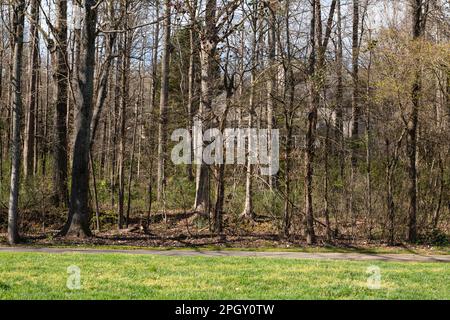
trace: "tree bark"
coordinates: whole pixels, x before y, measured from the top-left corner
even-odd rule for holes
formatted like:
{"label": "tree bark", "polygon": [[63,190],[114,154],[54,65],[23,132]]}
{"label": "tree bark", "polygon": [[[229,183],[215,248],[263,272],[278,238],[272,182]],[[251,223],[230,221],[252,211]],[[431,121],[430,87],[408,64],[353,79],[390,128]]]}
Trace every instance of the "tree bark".
{"label": "tree bark", "polygon": [[386,181],[387,185],[386,190],[387,194],[386,194],[388,217],[388,229],[389,233],[388,238],[388,245],[394,245],[395,239],[395,208],[393,192],[393,173],[395,166],[395,160],[391,160],[390,151],[390,143],[389,139],[386,139],[386,155],[387,159],[386,174]]}
{"label": "tree bark", "polygon": [[[225,196],[225,165],[224,163],[216,165],[216,176],[217,180],[216,189],[216,200],[213,213],[212,211],[212,232],[217,234],[221,234],[223,230],[223,211]],[[228,59],[230,54],[230,50],[228,48],[227,55],[227,59],[224,70],[224,85],[226,92],[226,106],[220,122],[220,130],[223,135],[227,121],[228,113],[230,109],[231,105],[231,99],[234,92],[234,77],[229,75],[228,68]],[[224,152],[224,146],[220,146],[222,147],[222,152]]]}
{"label": "tree bark", "polygon": [[[269,77],[267,81],[267,127],[269,139],[268,142],[268,149],[272,151],[271,139],[270,139],[272,131],[275,125],[275,120],[274,111],[276,99],[275,95],[276,95],[277,78],[276,71],[276,49],[277,45],[276,32],[276,5],[269,5],[268,22],[268,34],[267,38],[268,54],[268,59]],[[268,180],[269,186],[271,191],[276,186],[277,180],[277,175],[269,175]],[[272,163],[272,155],[270,152],[269,157],[269,163]]]}
{"label": "tree bark", "polygon": [[254,126],[255,108],[255,90],[258,62],[257,53],[258,47],[257,43],[258,31],[258,9],[259,5],[257,0],[253,2],[251,23],[252,27],[251,54],[251,66],[250,93],[248,111],[248,130],[247,148],[246,181],[246,191],[245,195],[244,208],[241,216],[251,220],[254,218],[253,201],[253,173],[254,169],[253,160],[256,156],[255,154],[256,147],[254,139],[251,135],[251,130]]}
{"label": "tree bark", "polygon": [[[207,0],[205,10],[205,24],[202,31],[200,42],[201,86],[201,94],[200,109],[198,115],[202,122],[202,130],[210,126],[212,114],[212,98],[214,91],[214,84],[215,80],[213,76],[213,67],[218,41],[217,37],[216,14],[216,0]],[[196,178],[196,194],[194,208],[195,211],[201,214],[209,215],[210,209],[210,175],[208,166],[202,159],[200,164],[197,165]],[[198,143],[204,143],[202,141]]]}
{"label": "tree bark", "polygon": [[[420,67],[416,68],[414,77],[415,77],[411,93],[412,101],[412,106],[407,125],[407,153],[409,161],[408,175],[409,177],[409,202],[408,225],[408,242],[415,242],[417,239],[417,180],[418,175],[417,170],[417,149],[418,129],[421,86],[421,74]],[[425,27],[424,21],[426,14],[423,10],[423,6],[427,0],[412,0],[412,7],[413,11],[412,20],[412,35],[413,41],[417,41],[423,36]]]}
{"label": "tree bark", "polygon": [[97,15],[96,0],[84,0],[84,23],[81,38],[80,63],[77,76],[74,83],[76,114],[75,120],[72,174],[71,197],[69,213],[68,219],[65,226],[62,231],[62,235],[78,237],[86,237],[91,236],[90,223],[90,210],[88,201],[89,193],[89,160],[91,132],[90,132],[93,109],[94,76],[95,64],[95,46]]}
{"label": "tree bark", "polygon": [[[367,70],[367,78],[366,101],[366,190],[367,194],[366,201],[367,219],[366,224],[368,225],[367,230],[368,235],[369,239],[372,238],[372,207],[372,158],[372,119],[371,115],[372,109],[370,85],[371,81],[372,54],[372,52],[370,48],[369,59]],[[369,46],[371,45],[370,43],[371,39],[369,37]]]}
{"label": "tree bark", "polygon": [[124,24],[123,45],[121,54],[122,56],[121,76],[120,78],[121,82],[120,86],[121,90],[120,105],[120,129],[119,146],[118,173],[119,177],[118,204],[118,228],[122,230],[124,222],[124,212],[125,190],[125,158],[126,154],[125,150],[126,138],[126,131],[127,109],[129,101],[129,90],[130,66],[132,39],[131,32],[129,29],[129,21],[128,15],[129,1],[126,0],[121,3],[122,7],[122,12],[124,16]]}
{"label": "tree bark", "polygon": [[349,206],[350,214],[352,221],[352,234],[354,237],[356,226],[356,214],[354,205],[355,183],[355,179],[357,168],[357,155],[359,148],[359,123],[361,114],[359,103],[359,0],[353,0],[353,22],[352,45],[352,80],[353,84],[352,89],[352,112],[351,135],[351,161]]}
{"label": "tree bark", "polygon": [[359,103],[359,10],[359,0],[353,0],[353,22],[352,45],[352,79],[353,83],[352,92],[352,124],[351,129],[352,145],[352,167],[355,167],[357,162],[357,140],[359,136],[359,130],[360,112],[361,114]]}
{"label": "tree bark", "polygon": [[30,70],[29,99],[28,102],[28,107],[26,117],[25,135],[24,144],[24,174],[25,178],[29,178],[33,174],[34,162],[35,136],[35,121],[38,103],[38,94],[37,90],[39,66],[39,35],[38,31],[39,17],[39,10],[40,0],[33,0],[31,3],[31,18],[30,27],[31,47],[30,62],[29,66]]}
{"label": "tree bark", "polygon": [[286,144],[284,152],[285,162],[285,183],[284,194],[285,192],[282,226],[282,236],[286,238],[289,236],[291,226],[292,214],[291,182],[292,161],[291,156],[293,140],[293,130],[292,125],[293,116],[295,84],[292,62],[292,54],[290,30],[290,1],[286,1],[285,6],[285,12],[286,46],[286,55],[284,65],[284,114],[284,124],[287,136],[286,139]]}
{"label": "tree bark", "polygon": [[[196,72],[195,59],[196,54],[198,54],[198,50],[196,50],[197,40],[196,33],[194,29],[196,21],[197,0],[193,0],[192,7],[192,15],[190,18],[190,22],[189,39],[190,43],[188,81],[188,129],[192,138],[192,127],[194,115],[194,106],[195,84],[195,76]],[[188,177],[190,181],[194,181],[193,167],[191,163],[188,163],[187,169]],[[193,152],[193,146],[191,141],[191,152]]]}
{"label": "tree bark", "polygon": [[11,245],[15,244],[20,240],[18,228],[18,207],[20,180],[20,166],[21,158],[20,153],[21,149],[20,140],[20,123],[22,112],[22,91],[21,80],[22,72],[24,24],[25,8],[25,0],[14,0],[12,10],[12,22],[13,42],[14,46],[13,51],[13,63],[11,87],[11,92],[13,93],[12,116],[13,129],[12,132],[13,138],[11,152],[11,177],[10,192],[8,214],[8,241]]}
{"label": "tree bark", "polygon": [[306,240],[308,244],[315,244],[316,238],[314,228],[313,197],[313,183],[317,118],[318,118],[318,110],[320,102],[320,93],[324,85],[325,79],[325,55],[329,40],[331,35],[333,18],[336,7],[337,0],[333,0],[331,4],[326,26],[325,36],[323,36],[321,13],[321,0],[315,0],[312,2],[313,8],[313,12],[311,22],[311,33],[310,37],[311,45],[311,52],[309,64],[310,81],[309,88],[310,97],[307,118],[306,151],[305,154],[305,204],[306,228]]}
{"label": "tree bark", "polygon": [[342,11],[341,0],[337,0],[337,44],[336,59],[337,69],[336,73],[337,78],[336,99],[336,122],[335,129],[336,127],[335,136],[338,143],[339,152],[338,150],[339,160],[341,181],[344,181],[344,169],[345,165],[344,152],[344,128],[343,121],[344,103],[343,94],[344,90],[343,81],[343,51],[342,28]]}
{"label": "tree bark", "polygon": [[[313,166],[315,150],[314,149],[316,125],[317,123],[317,112],[319,101],[319,92],[317,82],[321,80],[315,79],[318,77],[319,73],[317,66],[317,56],[318,48],[321,44],[322,25],[321,16],[321,7],[320,0],[313,0],[312,5],[311,33],[310,37],[311,45],[311,52],[309,64],[310,79],[309,90],[310,97],[309,100],[309,108],[307,116],[306,153],[305,151],[305,204],[306,226],[306,238],[307,244],[314,244],[316,240],[314,228],[313,199]],[[321,58],[319,55],[319,61]]]}
{"label": "tree bark", "polygon": [[57,4],[57,17],[55,39],[56,37],[55,47],[50,49],[54,51],[54,60],[56,64],[53,76],[54,80],[55,108],[54,130],[53,171],[53,180],[54,204],[57,206],[68,205],[67,173],[68,159],[67,125],[66,121],[67,117],[68,91],[68,77],[69,73],[68,68],[67,39],[67,0],[59,0]]}
{"label": "tree bark", "polygon": [[165,177],[165,164],[167,156],[167,145],[166,147],[167,139],[167,116],[169,100],[169,73],[170,53],[171,13],[170,0],[165,0],[164,23],[164,31],[163,54],[161,64],[161,83],[160,106],[159,114],[158,137],[158,166],[157,189],[157,200],[162,202],[163,190],[166,184]]}

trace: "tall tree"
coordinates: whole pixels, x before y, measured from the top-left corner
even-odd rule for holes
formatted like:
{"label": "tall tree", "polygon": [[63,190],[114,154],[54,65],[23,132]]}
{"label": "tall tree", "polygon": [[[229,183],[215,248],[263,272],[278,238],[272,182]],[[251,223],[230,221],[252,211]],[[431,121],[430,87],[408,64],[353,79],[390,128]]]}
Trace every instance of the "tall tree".
{"label": "tall tree", "polygon": [[[276,99],[277,74],[276,71],[276,49],[277,45],[276,28],[276,23],[277,3],[273,1],[267,1],[268,15],[267,21],[268,27],[267,43],[268,51],[268,64],[269,74],[267,82],[267,124],[268,136],[270,137],[275,124],[275,116],[274,111]],[[276,183],[276,175],[270,175],[268,179],[269,186],[272,190]],[[268,141],[268,148],[272,151],[271,138]],[[272,163],[272,156],[270,153],[269,159],[269,163]]]}
{"label": "tall tree", "polygon": [[[219,32],[223,27],[231,19],[236,8],[238,7],[242,0],[238,0],[230,1],[222,7],[220,13],[217,15],[217,0],[207,0],[204,9],[203,23],[198,30],[200,34],[200,67],[201,81],[200,106],[196,118],[202,121],[202,126],[201,130],[207,129],[210,125],[213,117],[212,108],[212,102],[216,87],[215,66],[217,66],[217,46],[223,37],[219,37]],[[196,177],[196,193],[195,197],[194,210],[200,213],[210,213],[210,174],[208,165],[202,160],[197,166]],[[192,6],[190,9],[192,17]]]}
{"label": "tall tree", "polygon": [[[254,127],[255,111],[255,90],[257,73],[258,63],[258,28],[259,2],[256,0],[252,2],[251,13],[251,27],[252,31],[251,46],[251,61],[250,66],[251,70],[250,89],[250,94],[248,108],[248,129],[250,130]],[[241,216],[252,220],[254,216],[253,203],[253,177],[254,171],[253,160],[256,156],[255,152],[256,142],[254,137],[252,137],[252,133],[249,131],[247,143],[246,188],[244,207]]]}
{"label": "tall tree", "polygon": [[[197,0],[192,0],[192,7],[190,19],[189,39],[190,45],[189,60],[188,83],[188,104],[187,108],[188,116],[188,129],[192,138],[192,127],[194,115],[194,103],[196,75],[197,69],[196,64],[198,53],[197,45],[198,43],[197,34],[195,28],[196,18],[197,4]],[[192,164],[190,162],[187,168],[189,180],[194,181],[193,168]],[[192,140],[191,143],[191,153],[192,151]]]}
{"label": "tall tree", "polygon": [[[415,71],[414,80],[411,93],[412,95],[412,106],[407,124],[407,151],[409,162],[409,167],[408,171],[409,177],[409,204],[408,227],[408,239],[411,243],[417,241],[417,175],[417,150],[418,128],[421,88],[422,86],[420,66],[419,63]],[[429,5],[429,0],[412,0],[412,35],[413,41],[417,41],[424,35],[426,18]]]}
{"label": "tall tree", "polygon": [[355,167],[357,162],[356,149],[357,151],[357,142],[356,140],[359,136],[360,107],[359,102],[359,37],[360,9],[359,4],[359,0],[353,0],[353,12],[352,35],[352,79],[353,83],[352,92],[352,122],[351,126],[352,146],[352,167]]}
{"label": "tall tree", "polygon": [[24,176],[27,178],[32,175],[33,171],[34,163],[35,139],[36,134],[35,129],[35,123],[38,104],[38,90],[37,90],[39,66],[39,33],[38,29],[39,19],[39,12],[40,0],[32,0],[30,14],[31,18],[30,25],[31,50],[29,67],[30,73],[28,108],[26,114],[26,119],[24,143]]}
{"label": "tall tree", "polygon": [[121,8],[123,19],[123,39],[121,56],[121,64],[120,88],[121,92],[120,101],[120,125],[119,148],[119,171],[118,214],[118,225],[119,229],[122,229],[124,221],[124,210],[125,188],[125,160],[126,154],[125,149],[127,129],[126,131],[127,111],[129,103],[130,73],[130,65],[132,45],[132,32],[130,29],[130,11],[129,13],[130,4],[130,0],[121,0]]}
{"label": "tall tree", "polygon": [[[213,67],[218,41],[217,37],[216,14],[217,0],[207,0],[205,5],[204,22],[201,32],[200,42],[201,46],[200,54],[201,72],[201,95],[200,106],[198,114],[198,118],[202,121],[202,130],[211,121],[214,78],[213,77]],[[209,169],[202,159],[200,164],[197,165],[196,180],[196,194],[194,207],[195,211],[206,214],[210,212],[210,186]],[[197,143],[203,143],[201,140]]]}
{"label": "tall tree", "polygon": [[311,45],[311,52],[309,60],[309,73],[310,77],[309,92],[309,104],[307,118],[306,149],[305,158],[305,197],[306,239],[308,244],[312,244],[316,242],[314,227],[313,198],[313,186],[314,164],[315,153],[316,131],[318,113],[318,109],[320,102],[320,93],[324,85],[325,79],[325,57],[326,51],[331,34],[335,9],[337,0],[333,0],[331,4],[326,27],[325,35],[323,35],[321,0],[313,0],[312,5],[311,32],[310,37]]}
{"label": "tall tree", "polygon": [[322,34],[321,7],[320,0],[313,0],[312,5],[311,30],[310,38],[311,44],[311,51],[309,65],[310,82],[309,87],[310,94],[309,107],[307,118],[306,150],[305,157],[305,195],[306,233],[307,243],[311,244],[315,243],[314,221],[312,195],[314,148],[315,134],[317,119],[317,113],[319,101],[319,91],[316,84],[320,79],[316,79],[318,75],[317,60],[317,52],[318,46],[320,46]]}
{"label": "tall tree", "polygon": [[157,197],[158,201],[162,201],[163,189],[165,186],[165,162],[167,157],[166,153],[167,127],[167,117],[169,98],[169,78],[170,48],[171,18],[171,0],[165,0],[164,22],[163,27],[164,31],[163,50],[161,65],[161,86],[159,118],[158,133],[159,138],[158,143],[158,168],[157,191]]}
{"label": "tall tree", "polygon": [[339,153],[340,177],[343,182],[344,178],[345,161],[344,158],[344,124],[343,120],[344,106],[344,96],[343,73],[344,66],[343,63],[343,48],[342,25],[342,7],[341,0],[337,0],[337,33],[336,56],[336,74],[337,78],[336,97],[336,114],[335,133],[335,137],[338,143]]}
{"label": "tall tree", "polygon": [[84,0],[83,26],[81,35],[80,58],[80,64],[73,84],[76,106],[74,137],[71,196],[70,207],[67,221],[62,231],[62,235],[80,237],[86,237],[91,235],[90,224],[90,212],[88,200],[89,192],[89,161],[91,133],[90,132],[93,109],[94,76],[95,66],[95,47],[97,16],[97,0]]}
{"label": "tall tree", "polygon": [[20,136],[22,109],[22,88],[21,84],[23,52],[24,24],[24,19],[26,7],[25,0],[13,0],[12,5],[12,28],[11,28],[13,43],[13,65],[11,87],[13,94],[12,107],[13,121],[13,138],[11,152],[11,178],[8,217],[8,243],[15,244],[19,241],[18,222],[18,207],[20,180],[21,149]]}
{"label": "tall tree", "polygon": [[68,98],[68,90],[69,72],[67,46],[67,0],[58,0],[56,8],[57,22],[56,21],[55,40],[54,47],[51,49],[54,53],[53,57],[55,62],[55,67],[53,75],[54,81],[54,99],[55,111],[54,126],[53,171],[54,204],[58,206],[61,205],[68,205],[67,170],[68,165],[67,136],[67,127],[66,123]]}
{"label": "tall tree", "polygon": [[355,184],[357,165],[357,156],[359,132],[360,111],[359,98],[359,11],[360,13],[359,4],[359,0],[353,0],[353,16],[352,47],[352,70],[351,74],[353,83],[352,88],[352,111],[351,134],[351,164],[350,183],[349,206],[350,214],[352,221],[352,233],[356,232],[356,215],[354,202]]}
{"label": "tall tree", "polygon": [[290,8],[291,1],[286,1],[284,9],[285,13],[284,23],[286,42],[286,52],[282,58],[283,62],[284,80],[283,105],[284,125],[286,132],[286,143],[284,152],[285,164],[285,174],[284,203],[282,229],[282,234],[285,238],[289,235],[292,218],[292,197],[291,190],[292,168],[293,130],[293,118],[295,111],[294,105],[295,93],[295,86],[292,48],[290,24],[291,21]]}
{"label": "tall tree", "polygon": [[[4,151],[4,146],[3,142],[5,138],[4,137],[3,133],[4,129],[4,123],[0,121],[0,190],[1,190],[3,183],[3,173]],[[0,101],[2,101],[3,95],[3,66],[4,46],[3,39],[1,39],[0,42]],[[3,107],[1,103],[0,104],[0,117],[3,117],[2,108]],[[3,32],[3,25],[0,31],[1,32]]]}

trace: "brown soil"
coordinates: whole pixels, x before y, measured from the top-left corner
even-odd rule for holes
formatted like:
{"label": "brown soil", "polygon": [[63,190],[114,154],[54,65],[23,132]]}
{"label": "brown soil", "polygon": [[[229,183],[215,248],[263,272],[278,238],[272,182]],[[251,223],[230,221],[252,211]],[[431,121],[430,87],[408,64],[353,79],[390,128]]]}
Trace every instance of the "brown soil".
{"label": "brown soil", "polygon": [[[88,245],[152,247],[172,247],[176,248],[197,247],[232,248],[271,248],[280,249],[306,247],[306,243],[300,232],[286,239],[280,236],[274,223],[267,217],[258,217],[253,222],[225,219],[225,226],[223,234],[219,236],[211,234],[209,230],[209,223],[207,219],[194,219],[195,213],[168,212],[166,222],[162,214],[152,215],[149,230],[145,231],[141,226],[141,220],[138,216],[131,219],[127,229],[118,230],[113,217],[102,216],[102,227],[100,232],[93,231],[94,236],[87,239],[70,239],[58,237],[58,232],[64,223],[65,219],[65,212],[44,212],[31,211],[21,213],[20,229],[24,244],[29,245],[49,246],[54,245]],[[333,243],[327,243],[322,237],[318,237],[318,246],[323,247],[331,245],[338,248],[368,250],[374,248],[387,247],[383,241],[371,241],[352,239],[342,236],[338,236]],[[6,244],[6,220],[7,215],[4,210],[0,210],[0,244]],[[427,250],[430,246],[416,246],[407,248],[412,251],[418,248]]]}

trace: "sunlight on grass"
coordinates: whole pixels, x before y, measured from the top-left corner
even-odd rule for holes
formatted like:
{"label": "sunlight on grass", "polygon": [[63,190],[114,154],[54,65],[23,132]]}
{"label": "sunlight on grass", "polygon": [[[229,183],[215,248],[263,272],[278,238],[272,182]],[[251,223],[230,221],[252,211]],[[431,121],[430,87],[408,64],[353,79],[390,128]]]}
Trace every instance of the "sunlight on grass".
{"label": "sunlight on grass", "polygon": [[[81,254],[77,253],[57,254],[27,253],[0,253],[0,299],[450,299],[450,265],[445,263],[415,263],[295,260],[285,259],[223,257],[179,257],[115,254]],[[68,276],[67,266],[77,265],[81,271],[81,290],[69,290],[66,285]],[[367,267],[377,265],[381,271],[380,290],[370,290],[367,286]]]}

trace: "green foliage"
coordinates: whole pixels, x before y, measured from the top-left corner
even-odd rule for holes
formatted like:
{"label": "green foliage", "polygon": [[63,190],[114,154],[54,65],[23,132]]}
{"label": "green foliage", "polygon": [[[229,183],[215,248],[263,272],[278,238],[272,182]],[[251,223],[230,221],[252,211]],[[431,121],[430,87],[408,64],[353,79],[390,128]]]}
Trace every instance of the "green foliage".
{"label": "green foliage", "polygon": [[450,241],[449,236],[442,232],[438,230],[432,230],[419,237],[419,243],[424,244],[426,244],[436,246],[446,246],[450,245]]}
{"label": "green foliage", "polygon": [[254,208],[255,212],[280,218],[282,216],[283,204],[283,199],[278,195],[276,193],[269,190],[263,190],[255,194],[254,201]]}
{"label": "green foliage", "polygon": [[[195,198],[195,181],[189,181],[188,177],[184,175],[172,175],[167,179],[166,196],[166,209],[177,209],[190,210],[194,202]],[[183,165],[180,169],[185,171],[185,167]],[[161,204],[158,205],[161,206]]]}

